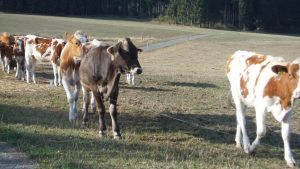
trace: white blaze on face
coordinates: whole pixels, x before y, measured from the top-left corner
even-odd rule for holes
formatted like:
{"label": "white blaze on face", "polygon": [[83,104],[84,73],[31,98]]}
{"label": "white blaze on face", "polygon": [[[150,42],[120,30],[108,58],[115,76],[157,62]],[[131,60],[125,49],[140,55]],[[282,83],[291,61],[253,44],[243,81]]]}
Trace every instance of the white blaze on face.
{"label": "white blaze on face", "polygon": [[82,32],[80,31],[76,31],[74,35],[76,39],[78,39],[82,44],[83,45],[88,42],[87,36]]}

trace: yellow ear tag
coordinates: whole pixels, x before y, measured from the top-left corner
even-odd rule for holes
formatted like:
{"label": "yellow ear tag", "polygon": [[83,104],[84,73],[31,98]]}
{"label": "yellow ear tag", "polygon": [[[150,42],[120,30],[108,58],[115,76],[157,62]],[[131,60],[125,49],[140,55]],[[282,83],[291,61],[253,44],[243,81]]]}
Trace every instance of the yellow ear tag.
{"label": "yellow ear tag", "polygon": [[280,76],[285,74],[287,72],[283,71],[279,71],[281,72],[278,72],[279,77]]}

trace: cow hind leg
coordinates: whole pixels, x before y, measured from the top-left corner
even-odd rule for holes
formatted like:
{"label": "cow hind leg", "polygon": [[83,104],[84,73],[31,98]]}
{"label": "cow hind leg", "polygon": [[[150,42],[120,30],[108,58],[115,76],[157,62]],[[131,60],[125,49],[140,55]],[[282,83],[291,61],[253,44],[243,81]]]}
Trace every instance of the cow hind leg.
{"label": "cow hind leg", "polygon": [[[237,141],[239,138],[237,140],[237,137],[241,137],[239,135],[239,127],[242,133],[243,146],[245,153],[249,154],[250,144],[249,138],[247,134],[246,128],[245,111],[246,107],[244,103],[243,104],[239,97],[237,93],[233,92],[232,93],[233,99],[236,107],[236,111],[237,123],[238,123],[237,127],[236,143],[238,147],[239,145],[237,144],[240,144],[239,141]],[[232,91],[234,91],[233,89]]]}
{"label": "cow hind leg", "polygon": [[94,90],[93,93],[93,94],[95,98],[97,103],[97,107],[99,116],[99,136],[102,137],[106,135],[106,128],[104,116],[105,116],[105,108],[102,97],[101,98],[101,94],[98,90]]}

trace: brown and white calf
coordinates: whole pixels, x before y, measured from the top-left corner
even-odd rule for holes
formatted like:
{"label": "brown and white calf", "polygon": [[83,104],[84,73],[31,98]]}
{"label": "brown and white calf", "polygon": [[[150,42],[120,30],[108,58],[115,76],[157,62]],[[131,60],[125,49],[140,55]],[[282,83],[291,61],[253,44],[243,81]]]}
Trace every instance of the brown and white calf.
{"label": "brown and white calf", "polygon": [[[249,154],[253,153],[257,148],[260,142],[260,140],[266,133],[265,119],[268,112],[271,112],[277,121],[281,123],[281,132],[284,145],[284,156],[288,166],[294,167],[296,163],[290,148],[289,138],[290,136],[291,121],[293,110],[293,104],[295,99],[299,99],[300,95],[300,83],[299,79],[300,73],[300,60],[299,58],[290,63],[284,62],[283,58],[266,55],[257,54],[252,52],[242,51],[237,51],[227,59],[226,71],[231,87],[231,93],[236,107],[237,123],[236,135],[235,139],[237,147],[242,147],[242,143],[245,152]],[[246,107],[254,107],[256,114],[257,136],[251,145],[246,130],[245,111]]]}
{"label": "brown and white calf", "polygon": [[[67,42],[61,53],[61,59],[60,68],[62,79],[62,83],[66,93],[68,102],[69,104],[69,121],[73,121],[77,119],[77,101],[80,93],[81,87],[79,74],[79,70],[81,57],[86,49],[84,45],[88,42],[87,36],[83,33],[81,31],[77,31],[72,35],[67,37]],[[73,87],[74,89],[71,88]]]}
{"label": "brown and white calf", "polygon": [[115,139],[120,139],[121,135],[117,119],[117,101],[119,93],[119,81],[121,73],[128,73],[132,69],[137,69],[137,74],[142,74],[142,69],[138,60],[138,52],[142,51],[136,47],[129,38],[125,38],[116,44],[117,45],[110,46],[104,43],[93,47],[84,55],[81,61],[80,72],[80,80],[83,87],[84,95],[83,124],[88,124],[88,116],[89,99],[87,96],[90,90],[96,99],[98,114],[99,112],[99,132],[100,136],[105,135],[106,131],[106,126],[104,118],[105,112],[104,100],[109,99],[110,106],[109,110],[112,122],[112,131]]}
{"label": "brown and white calf", "polygon": [[31,71],[32,79],[33,83],[36,83],[35,76],[35,69],[37,60],[40,61],[49,61],[50,59],[50,46],[52,39],[50,38],[46,38],[40,37],[33,35],[28,35],[26,36],[27,38],[25,48],[25,53],[26,73],[26,79],[27,83],[30,83],[30,73]]}
{"label": "brown and white calf", "polygon": [[55,38],[54,40],[53,38],[50,47],[50,56],[53,69],[54,79],[54,85],[56,86],[60,86],[62,85],[61,80],[60,61],[60,59],[61,53],[63,49],[66,44],[66,41],[62,39],[59,39]]}
{"label": "brown and white calf", "polygon": [[10,73],[10,68],[11,70],[10,64],[12,60],[13,56],[13,46],[15,43],[14,37],[8,33],[6,32],[4,32],[0,37],[0,60],[2,63],[2,69],[8,73]]}
{"label": "brown and white calf", "polygon": [[55,39],[39,37],[34,35],[27,35],[27,38],[25,48],[26,71],[26,75],[27,83],[31,82],[30,81],[30,77],[29,73],[31,72],[33,82],[36,83],[35,76],[35,71],[36,63],[37,61],[42,62],[51,62],[53,69],[54,78],[54,82],[55,86],[60,85],[61,85],[60,75],[59,70],[59,61],[61,52],[66,42],[62,39]]}

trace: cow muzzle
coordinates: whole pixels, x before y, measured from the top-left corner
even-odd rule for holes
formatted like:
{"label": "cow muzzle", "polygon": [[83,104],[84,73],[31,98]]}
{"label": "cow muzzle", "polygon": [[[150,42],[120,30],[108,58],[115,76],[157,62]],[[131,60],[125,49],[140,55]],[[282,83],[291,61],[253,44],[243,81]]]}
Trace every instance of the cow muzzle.
{"label": "cow muzzle", "polygon": [[81,61],[81,58],[79,57],[74,56],[73,58],[75,65],[79,65]]}
{"label": "cow muzzle", "polygon": [[140,74],[144,71],[142,70],[144,69],[137,67],[131,70],[132,75],[133,74]]}

